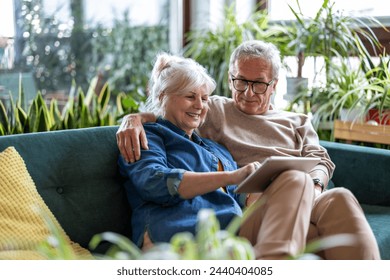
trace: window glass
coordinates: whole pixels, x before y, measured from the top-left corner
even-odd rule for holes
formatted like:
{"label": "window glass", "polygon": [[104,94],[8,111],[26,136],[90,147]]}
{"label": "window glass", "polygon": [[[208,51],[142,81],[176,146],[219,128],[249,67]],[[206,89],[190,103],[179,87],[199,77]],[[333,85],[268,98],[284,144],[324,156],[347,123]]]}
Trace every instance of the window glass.
{"label": "window glass", "polygon": [[[384,5],[382,0],[373,0],[369,1],[365,0],[334,0],[335,8],[342,10],[347,14],[353,16],[373,16],[377,17],[390,16],[390,5]],[[288,5],[291,5],[295,10],[298,7],[295,0],[268,0],[269,6],[270,18],[273,20],[289,20],[294,19],[294,16],[290,10]],[[298,0],[303,13],[308,16],[314,16],[316,12],[321,6],[324,0]]]}
{"label": "window glass", "polygon": [[86,17],[88,22],[93,23],[103,23],[109,25],[111,25],[116,18],[121,15],[124,11],[129,10],[129,17],[133,25],[155,25],[159,24],[162,18],[166,17],[164,9],[167,5],[167,1],[152,0],[144,1],[135,0],[127,1],[119,0],[101,1],[97,6],[95,0],[85,0],[88,8],[86,11]]}
{"label": "window glass", "polygon": [[[9,19],[7,24],[3,24],[4,19],[1,15],[0,33],[3,32],[3,26],[16,26],[14,36],[15,71],[26,71],[33,74],[38,89],[45,95],[51,92],[62,92],[66,95],[74,82],[86,93],[92,82],[100,84],[106,82],[110,85],[111,93],[116,94],[122,92],[140,95],[144,94],[152,62],[157,52],[162,51],[169,51],[169,0],[128,1],[116,0],[98,2],[91,0],[72,1],[68,0],[17,0],[15,19]],[[12,14],[12,0],[1,0],[1,13]],[[11,7],[5,12],[7,6]]]}
{"label": "window glass", "polygon": [[0,37],[13,37],[14,35],[14,21],[13,4],[13,0],[0,0]]}
{"label": "window glass", "polygon": [[[102,1],[97,5],[95,0],[83,0],[85,15],[85,20],[88,25],[93,26],[98,24],[102,24],[105,26],[112,26],[115,20],[121,17],[125,11],[129,10],[129,17],[133,25],[156,25],[160,23],[162,18],[166,18],[167,17],[165,8],[169,2],[165,1],[153,0],[143,1],[131,0],[127,1],[119,0]],[[55,14],[59,15],[61,19],[69,19],[71,15],[69,9],[69,0],[44,0],[43,2],[44,10],[47,15]],[[1,1],[11,1],[9,0],[0,0]],[[153,10],[149,8],[153,6]]]}
{"label": "window glass", "polygon": [[[14,65],[13,41],[14,33],[14,23],[13,0],[0,0],[0,60],[0,69],[12,69]],[[0,92],[3,88],[0,84]]]}

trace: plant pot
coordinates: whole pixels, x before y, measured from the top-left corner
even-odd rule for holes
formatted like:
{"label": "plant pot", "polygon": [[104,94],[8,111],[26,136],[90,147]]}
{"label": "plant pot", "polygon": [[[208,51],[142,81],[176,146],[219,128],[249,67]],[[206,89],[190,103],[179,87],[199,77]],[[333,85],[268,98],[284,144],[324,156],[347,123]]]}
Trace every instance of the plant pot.
{"label": "plant pot", "polygon": [[344,109],[346,108],[341,109],[340,114],[340,120],[346,122],[344,121],[354,122],[358,122],[362,123],[364,119],[364,108],[362,108],[358,107],[360,108]]}
{"label": "plant pot", "polygon": [[381,114],[378,109],[370,109],[367,114],[366,117],[366,121],[374,121],[378,124],[385,125],[390,125],[390,110],[388,109],[384,110]]}
{"label": "plant pot", "polygon": [[307,90],[308,86],[308,78],[298,78],[288,77],[286,78],[287,86],[287,92],[284,96],[284,99],[288,101],[293,101],[296,97],[299,94]]}

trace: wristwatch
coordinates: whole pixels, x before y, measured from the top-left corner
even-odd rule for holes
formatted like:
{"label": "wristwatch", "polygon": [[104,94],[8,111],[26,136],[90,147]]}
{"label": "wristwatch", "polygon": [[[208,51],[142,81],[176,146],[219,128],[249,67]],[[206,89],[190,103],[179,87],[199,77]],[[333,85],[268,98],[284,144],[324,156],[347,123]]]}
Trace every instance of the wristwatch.
{"label": "wristwatch", "polygon": [[317,178],[313,178],[313,181],[314,185],[317,185],[321,187],[321,192],[323,192],[325,188],[324,183],[320,180],[322,179]]}

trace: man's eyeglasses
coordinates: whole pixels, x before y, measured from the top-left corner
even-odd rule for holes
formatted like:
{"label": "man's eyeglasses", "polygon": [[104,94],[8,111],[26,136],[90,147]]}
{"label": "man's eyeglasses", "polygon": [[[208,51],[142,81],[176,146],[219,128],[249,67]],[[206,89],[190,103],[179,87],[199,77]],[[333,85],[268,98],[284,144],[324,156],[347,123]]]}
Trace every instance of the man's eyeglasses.
{"label": "man's eyeglasses", "polygon": [[249,83],[252,83],[252,91],[256,94],[264,94],[267,90],[269,85],[270,86],[274,81],[274,79],[273,79],[268,83],[264,82],[254,81],[243,79],[234,78],[233,74],[232,76],[231,74],[231,81],[232,79],[233,86],[236,90],[240,92],[244,92],[248,89]]}

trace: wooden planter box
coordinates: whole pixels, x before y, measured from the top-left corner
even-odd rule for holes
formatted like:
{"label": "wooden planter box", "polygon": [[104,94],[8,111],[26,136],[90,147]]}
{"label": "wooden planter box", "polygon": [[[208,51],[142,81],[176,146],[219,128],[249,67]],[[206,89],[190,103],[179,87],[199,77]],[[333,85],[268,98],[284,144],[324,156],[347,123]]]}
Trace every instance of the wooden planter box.
{"label": "wooden planter box", "polygon": [[390,125],[373,125],[362,123],[356,123],[347,121],[335,120],[334,127],[334,135],[335,139],[341,139],[349,141],[357,141],[374,143],[385,144],[390,144]]}

